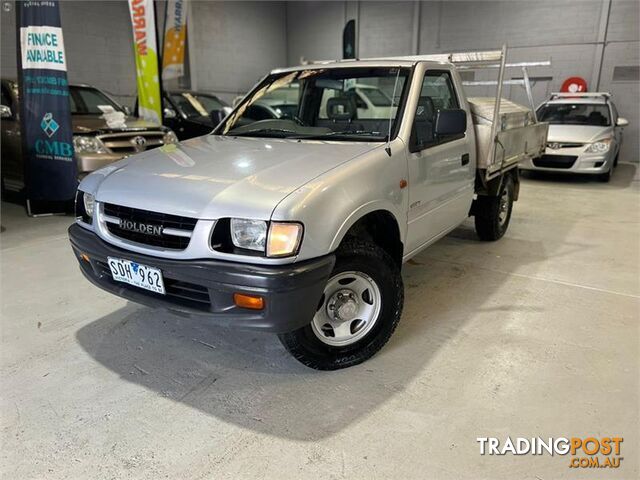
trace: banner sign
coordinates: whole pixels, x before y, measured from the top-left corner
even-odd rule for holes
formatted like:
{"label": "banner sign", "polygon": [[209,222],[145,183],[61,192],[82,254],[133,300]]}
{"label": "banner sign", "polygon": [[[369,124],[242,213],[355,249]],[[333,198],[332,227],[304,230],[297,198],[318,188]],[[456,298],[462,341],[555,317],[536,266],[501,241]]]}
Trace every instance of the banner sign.
{"label": "banner sign", "polygon": [[346,24],[343,30],[343,59],[356,59],[356,27],[355,20],[351,18]]}
{"label": "banner sign", "polygon": [[72,128],[64,43],[57,0],[16,1],[18,48],[18,74],[22,151],[25,168],[26,195],[28,200],[43,201],[67,201],[74,197],[77,186],[77,167],[74,158]]}
{"label": "banner sign", "polygon": [[162,62],[163,63],[162,76],[163,80],[175,79],[184,76],[185,53],[187,36],[187,0],[168,0],[165,21],[165,29]]}
{"label": "banner sign", "polygon": [[160,94],[159,71],[159,66],[157,48],[155,16],[153,0],[128,0],[133,30],[135,59],[137,74],[138,104],[139,116],[147,120],[158,124],[162,123]]}

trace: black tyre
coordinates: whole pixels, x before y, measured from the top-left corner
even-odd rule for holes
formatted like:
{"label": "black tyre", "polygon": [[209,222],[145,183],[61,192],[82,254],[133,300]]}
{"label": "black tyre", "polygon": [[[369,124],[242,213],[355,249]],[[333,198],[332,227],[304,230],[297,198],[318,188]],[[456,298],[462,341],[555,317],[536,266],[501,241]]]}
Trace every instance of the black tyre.
{"label": "black tyre", "polygon": [[356,365],[370,358],[386,344],[399,322],[403,305],[404,294],[400,268],[384,250],[372,242],[356,239],[348,239],[337,252],[337,261],[318,306],[317,311],[310,324],[295,331],[279,335],[280,340],[287,350],[299,361],[309,367],[320,370],[336,370]]}
{"label": "black tyre", "polygon": [[598,179],[600,182],[607,183],[611,180],[613,167],[606,172],[598,175]]}
{"label": "black tyre", "polygon": [[506,176],[503,180],[500,190],[497,197],[478,195],[474,211],[475,219],[475,228],[477,233],[481,240],[488,241],[494,241],[499,239],[504,235],[508,228],[513,207],[514,189],[514,184],[511,176]]}

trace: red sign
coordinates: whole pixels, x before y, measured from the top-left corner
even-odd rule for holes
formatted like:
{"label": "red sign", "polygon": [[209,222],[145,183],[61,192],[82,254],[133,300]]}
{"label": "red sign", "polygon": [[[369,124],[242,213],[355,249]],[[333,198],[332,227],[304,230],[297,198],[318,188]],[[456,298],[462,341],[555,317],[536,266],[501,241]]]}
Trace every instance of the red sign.
{"label": "red sign", "polygon": [[561,88],[560,92],[573,93],[580,93],[587,92],[587,83],[583,78],[579,77],[570,77],[564,81]]}

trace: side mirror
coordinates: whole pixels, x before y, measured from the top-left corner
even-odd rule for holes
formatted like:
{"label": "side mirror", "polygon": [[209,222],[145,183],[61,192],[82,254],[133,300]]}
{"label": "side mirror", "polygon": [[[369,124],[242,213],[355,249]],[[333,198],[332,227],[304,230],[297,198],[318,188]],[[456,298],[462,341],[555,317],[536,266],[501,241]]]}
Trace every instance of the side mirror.
{"label": "side mirror", "polygon": [[459,109],[452,109],[448,110],[441,110],[437,113],[435,125],[435,135],[439,137],[444,136],[461,135],[466,132],[467,120],[466,111]]}
{"label": "side mirror", "polygon": [[4,105],[0,105],[0,118],[11,118],[12,116],[12,112],[10,108],[10,107]]}
{"label": "side mirror", "polygon": [[216,126],[225,118],[226,114],[227,113],[223,110],[212,110],[209,115],[210,118],[214,126]]}
{"label": "side mirror", "polygon": [[172,119],[177,117],[177,113],[176,112],[173,108],[167,107],[166,106],[163,110],[163,115],[165,119]]}
{"label": "side mirror", "polygon": [[626,118],[622,117],[618,117],[617,121],[616,122],[616,126],[623,127],[628,126],[629,122]]}

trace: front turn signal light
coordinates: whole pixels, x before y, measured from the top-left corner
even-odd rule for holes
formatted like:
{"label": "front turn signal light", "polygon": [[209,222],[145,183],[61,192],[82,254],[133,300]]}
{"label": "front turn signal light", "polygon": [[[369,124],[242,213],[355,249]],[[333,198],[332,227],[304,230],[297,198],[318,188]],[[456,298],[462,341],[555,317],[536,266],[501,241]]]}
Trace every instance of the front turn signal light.
{"label": "front turn signal light", "polygon": [[266,252],[268,257],[281,257],[293,255],[297,253],[302,237],[303,227],[300,223],[286,222],[271,222],[267,239],[267,248]]}
{"label": "front turn signal light", "polygon": [[240,293],[234,293],[233,297],[235,305],[239,307],[248,309],[257,310],[263,310],[265,303],[263,297],[255,295],[244,294]]}

